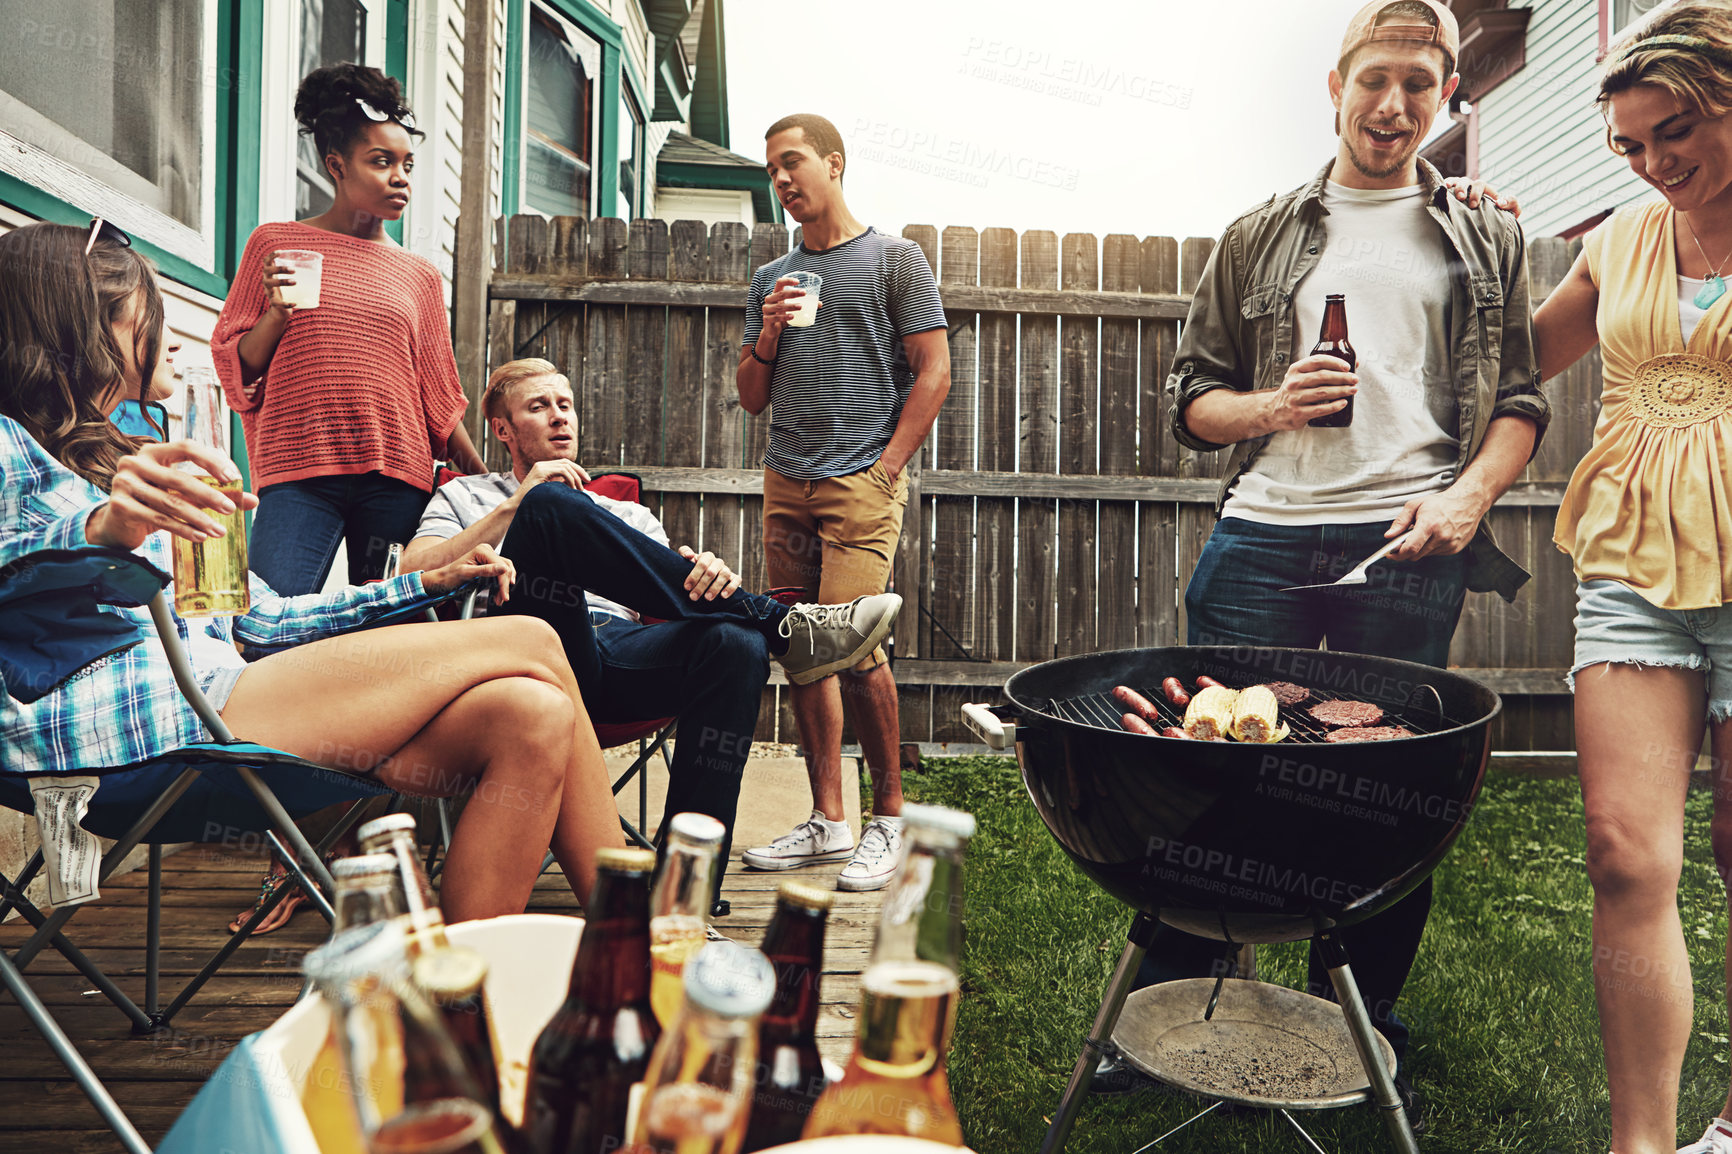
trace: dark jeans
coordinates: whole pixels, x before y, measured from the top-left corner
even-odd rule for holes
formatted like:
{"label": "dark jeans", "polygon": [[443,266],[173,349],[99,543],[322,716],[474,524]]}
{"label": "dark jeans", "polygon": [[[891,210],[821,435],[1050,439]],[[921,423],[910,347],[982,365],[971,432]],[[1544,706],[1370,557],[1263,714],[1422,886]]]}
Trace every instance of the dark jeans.
{"label": "dark jeans", "polygon": [[[756,725],[771,654],[781,652],[785,644],[776,632],[788,609],[774,600],[741,590],[726,599],[691,601],[682,585],[692,566],[671,549],[635,529],[581,493],[558,483],[541,483],[526,496],[501,547],[517,568],[517,581],[502,612],[534,616],[551,624],[560,636],[593,721],[616,724],[673,716],[679,720],[664,818],[679,812],[700,812],[716,818],[730,830],[720,855],[725,869],[743,773]],[[591,591],[663,622],[643,625],[588,609],[584,593]]]}
{"label": "dark jeans", "polygon": [[[1466,592],[1466,554],[1430,557],[1411,563],[1380,562],[1369,570],[1367,583],[1352,590],[1282,593],[1284,587],[1333,581],[1384,544],[1387,523],[1304,527],[1264,525],[1227,517],[1217,524],[1199,559],[1186,592],[1189,645],[1242,644],[1314,648],[1326,640],[1331,651],[1363,653],[1444,667]],[[1417,952],[1431,905],[1430,878],[1389,909],[1341,932],[1361,994],[1376,1026],[1386,1036],[1399,1058],[1404,1055],[1409,1030],[1393,1010]],[[1137,979],[1137,987],[1177,978],[1218,975],[1226,945],[1161,926]],[[1308,992],[1333,999],[1334,989],[1314,945],[1309,962]]]}
{"label": "dark jeans", "polygon": [[358,585],[381,576],[391,543],[407,543],[413,536],[430,495],[410,484],[375,473],[321,477],[270,485],[261,490],[249,541],[249,568],[261,576],[276,592],[287,597],[316,592],[324,587],[339,541],[347,541],[348,583]]}

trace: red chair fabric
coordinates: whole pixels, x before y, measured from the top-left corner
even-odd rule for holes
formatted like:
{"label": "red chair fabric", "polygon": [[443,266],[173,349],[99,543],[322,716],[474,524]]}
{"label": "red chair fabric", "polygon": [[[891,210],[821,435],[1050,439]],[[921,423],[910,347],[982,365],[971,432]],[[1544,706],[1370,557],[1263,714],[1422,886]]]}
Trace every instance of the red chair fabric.
{"label": "red chair fabric", "polygon": [[[594,727],[600,744],[605,749],[655,735],[675,719],[669,718],[628,723],[596,723]],[[590,483],[585,487],[590,491],[615,500],[641,503],[642,484],[640,476],[625,472],[604,472],[592,475]],[[657,619],[644,617],[646,623],[657,623]]]}

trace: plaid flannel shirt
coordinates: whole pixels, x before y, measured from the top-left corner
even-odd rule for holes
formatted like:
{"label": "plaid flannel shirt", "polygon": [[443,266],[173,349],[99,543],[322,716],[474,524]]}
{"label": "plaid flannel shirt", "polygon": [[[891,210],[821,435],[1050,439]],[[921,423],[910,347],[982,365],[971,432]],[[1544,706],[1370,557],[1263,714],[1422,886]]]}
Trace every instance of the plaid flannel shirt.
{"label": "plaid flannel shirt", "polygon": [[[47,774],[93,773],[127,767],[211,738],[179,691],[147,608],[111,610],[140,623],[148,636],[142,643],[91,664],[33,705],[21,705],[0,687],[0,769],[10,773]],[[108,494],[61,465],[16,422],[0,415],[0,568],[39,550],[80,548],[92,544],[85,537],[86,522]],[[244,616],[206,618],[196,627],[223,642],[282,648],[355,629],[423,595],[420,574],[411,573],[387,582],[325,594],[280,598],[256,574],[251,577],[252,608]],[[135,552],[167,572],[172,570],[170,537],[157,531]],[[184,644],[190,632],[187,621],[174,617]]]}

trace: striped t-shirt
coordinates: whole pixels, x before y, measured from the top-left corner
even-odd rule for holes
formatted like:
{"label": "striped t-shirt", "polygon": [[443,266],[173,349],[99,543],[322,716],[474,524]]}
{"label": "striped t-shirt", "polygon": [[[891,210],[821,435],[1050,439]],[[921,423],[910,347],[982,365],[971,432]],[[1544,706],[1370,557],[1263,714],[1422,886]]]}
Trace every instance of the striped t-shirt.
{"label": "striped t-shirt", "polygon": [[763,464],[788,477],[807,481],[855,473],[876,463],[890,440],[914,380],[902,344],[902,337],[947,326],[933,272],[916,243],[869,230],[826,251],[813,251],[802,246],[761,267],[752,279],[743,338],[746,346],[754,345],[762,327],[762,304],[778,278],[795,271],[810,271],[822,276],[816,320],[811,327],[783,329],[772,371],[770,437]]}

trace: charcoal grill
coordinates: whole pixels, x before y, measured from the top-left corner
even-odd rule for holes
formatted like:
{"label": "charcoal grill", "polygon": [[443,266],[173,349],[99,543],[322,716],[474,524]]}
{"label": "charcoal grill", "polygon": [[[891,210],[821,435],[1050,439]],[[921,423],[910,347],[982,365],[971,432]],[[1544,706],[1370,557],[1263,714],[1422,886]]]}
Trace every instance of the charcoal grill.
{"label": "charcoal grill", "polygon": [[[995,748],[1015,748],[1028,796],[1062,849],[1098,884],[1139,912],[1042,1151],[1051,1154],[1062,1147],[1158,920],[1233,945],[1315,938],[1321,948],[1368,1081],[1369,1096],[1383,1113],[1399,1150],[1417,1150],[1380,1052],[1386,1045],[1370,1025],[1336,931],[1380,912],[1410,892],[1435,868],[1464,827],[1482,783],[1489,750],[1489,725],[1501,707],[1496,694],[1464,676],[1417,664],[1363,655],[1262,647],[1167,647],[1091,654],[1042,663],[1014,674],[1005,685],[1006,707],[964,706],[967,721]],[[1312,688],[1313,700],[1281,711],[1291,736],[1273,745],[1196,741],[1125,733],[1111,690],[1121,684],[1140,690],[1176,725],[1181,715],[1159,691],[1163,678],[1176,675],[1189,687],[1202,674],[1235,688],[1283,680]],[[1416,736],[1375,742],[1333,743],[1304,710],[1324,698],[1369,701]]]}

